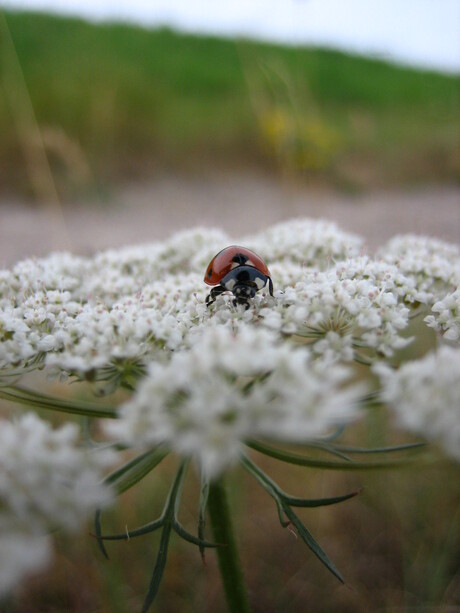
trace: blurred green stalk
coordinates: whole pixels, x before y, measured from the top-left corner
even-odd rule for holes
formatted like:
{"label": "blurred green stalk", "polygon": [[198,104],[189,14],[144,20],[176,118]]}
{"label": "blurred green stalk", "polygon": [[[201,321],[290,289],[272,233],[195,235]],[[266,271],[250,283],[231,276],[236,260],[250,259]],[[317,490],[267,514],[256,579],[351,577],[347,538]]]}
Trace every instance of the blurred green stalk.
{"label": "blurred green stalk", "polygon": [[250,608],[240,560],[232,528],[231,515],[224,483],[222,479],[211,483],[209,489],[208,507],[214,539],[218,543],[223,545],[217,548],[217,553],[220,571],[229,610],[232,613],[250,613]]}

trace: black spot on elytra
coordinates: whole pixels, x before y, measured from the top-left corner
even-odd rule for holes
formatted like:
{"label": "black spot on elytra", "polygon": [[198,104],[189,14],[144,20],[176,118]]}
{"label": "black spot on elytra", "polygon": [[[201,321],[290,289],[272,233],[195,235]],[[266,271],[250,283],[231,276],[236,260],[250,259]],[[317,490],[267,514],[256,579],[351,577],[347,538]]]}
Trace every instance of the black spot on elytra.
{"label": "black spot on elytra", "polygon": [[249,258],[245,255],[240,253],[237,253],[232,259],[232,261],[240,265],[244,265]]}
{"label": "black spot on elytra", "polygon": [[212,274],[213,270],[212,272],[212,268],[210,268],[208,273],[208,277],[211,278]]}

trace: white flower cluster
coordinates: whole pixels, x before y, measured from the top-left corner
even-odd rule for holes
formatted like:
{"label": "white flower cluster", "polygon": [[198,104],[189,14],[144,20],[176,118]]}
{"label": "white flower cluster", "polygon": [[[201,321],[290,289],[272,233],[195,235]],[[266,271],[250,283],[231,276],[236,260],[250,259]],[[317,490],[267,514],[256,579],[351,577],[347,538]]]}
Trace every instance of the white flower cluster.
{"label": "white flower cluster", "polygon": [[178,453],[196,457],[206,473],[213,477],[238,458],[243,442],[255,437],[261,437],[288,442],[303,442],[327,433],[334,426],[347,423],[359,416],[357,401],[363,391],[362,385],[350,385],[350,371],[339,365],[326,368],[312,361],[309,351],[302,348],[294,349],[286,343],[280,344],[276,336],[266,330],[243,325],[235,332],[226,326],[209,327],[197,339],[191,348],[174,354],[167,364],[153,364],[134,397],[121,408],[120,419],[107,425],[110,435],[130,445],[150,446],[164,442]]}
{"label": "white flower cluster", "polygon": [[204,304],[208,289],[203,282],[203,272],[213,255],[231,241],[221,231],[199,229],[182,232],[161,243],[107,251],[90,258],[75,257],[69,254],[52,254],[45,259],[20,262],[10,271],[0,272],[0,368],[20,367],[37,358],[44,359],[46,364],[71,373],[86,373],[101,369],[122,374],[134,365],[144,368],[150,361],[167,360],[171,352],[186,348],[210,324],[235,325],[239,322],[263,326],[283,334],[314,334],[318,342],[313,352],[331,361],[352,360],[357,347],[388,356],[408,342],[403,333],[409,319],[408,305],[420,302],[433,303],[445,296],[457,278],[460,260],[456,246],[421,237],[400,237],[389,242],[380,259],[359,256],[363,243],[358,237],[341,232],[332,222],[296,220],[275,226],[248,239],[247,243],[266,257],[275,286],[275,300],[262,291],[257,294],[248,310],[233,307],[231,297],[223,294],[209,310]]}
{"label": "white flower cluster", "polygon": [[[326,272],[304,272],[302,281],[275,294],[275,300],[269,299],[256,301],[254,312],[261,324],[285,334],[292,334],[319,339],[315,351],[321,353],[325,350],[325,342],[331,350],[334,346],[337,351],[329,352],[331,358],[350,360],[354,357],[353,346],[371,349],[385,356],[393,355],[394,350],[405,346],[411,340],[402,336],[401,332],[407,327],[409,319],[409,310],[399,298],[394,286],[395,281],[387,283],[366,274],[354,267],[354,261],[350,260],[333,268]],[[355,270],[355,275],[345,274],[351,270]]]}
{"label": "white flower cluster", "polygon": [[207,265],[212,257],[219,251],[229,244],[230,240],[222,231],[215,229],[197,229],[177,233],[164,242],[102,252],[94,257],[92,272],[82,283],[82,291],[85,296],[111,304],[123,297],[135,295],[153,282],[171,279],[178,275],[180,277],[189,273],[199,273],[201,283]]}
{"label": "white flower cluster", "polygon": [[[204,301],[209,290],[202,278],[211,257],[232,240],[219,231],[199,229],[182,232],[163,242],[101,253],[92,258],[75,257],[68,254],[51,254],[47,259],[22,261],[11,270],[0,272],[0,373],[42,360],[49,367],[107,383],[107,390],[122,384],[140,390],[132,403],[149,415],[152,380],[159,386],[158,403],[181,401],[178,406],[188,407],[186,399],[171,392],[185,377],[195,399],[220,398],[220,404],[202,403],[218,413],[196,415],[196,423],[209,422],[209,429],[204,429],[203,455],[209,452],[213,459],[202,461],[208,466],[219,465],[216,449],[225,443],[213,444],[214,428],[228,436],[229,453],[222,453],[223,464],[233,458],[241,441],[253,436],[274,436],[268,425],[271,419],[279,436],[291,441],[294,431],[301,437],[315,436],[314,418],[305,430],[296,400],[309,401],[309,376],[296,376],[305,371],[327,388],[322,369],[329,369],[332,380],[344,362],[377,360],[391,355],[409,342],[407,335],[411,304],[423,303],[435,307],[427,325],[439,327],[449,339],[458,334],[458,292],[445,296],[457,288],[460,257],[457,247],[424,237],[399,237],[389,242],[378,259],[362,254],[362,240],[339,230],[335,225],[324,221],[297,220],[280,224],[240,242],[257,250],[267,261],[276,290],[273,298],[266,289],[258,292],[248,308],[233,305],[233,296],[224,292],[208,309]],[[183,413],[175,414],[168,404],[165,415],[157,408],[138,436],[147,444],[163,439],[185,454],[189,439],[179,429]],[[273,373],[245,393],[233,384],[245,374],[220,365],[227,354],[246,364],[246,377],[258,377],[267,372]],[[274,414],[243,409],[255,401],[260,393],[268,407],[277,407]],[[218,421],[219,407],[227,407],[236,402],[236,422]],[[292,414],[280,413],[281,398],[285,404],[292,389]],[[120,428],[138,432],[124,410]],[[160,421],[170,415],[170,433],[161,438]],[[309,344],[301,351],[285,339]],[[283,377],[279,374],[283,359],[287,365]],[[150,376],[139,386],[139,379],[148,371]],[[277,391],[269,388],[273,381],[279,381]]]}
{"label": "white flower cluster", "polygon": [[368,282],[377,287],[382,291],[392,293],[398,301],[404,302],[407,306],[414,302],[418,293],[415,281],[412,277],[406,275],[394,264],[389,263],[379,258],[373,259],[366,255],[361,257],[351,258],[342,262],[337,263],[336,268],[338,276],[341,280],[350,279],[348,280],[360,279]]}
{"label": "white flower cluster", "polygon": [[9,592],[25,578],[30,575],[46,568],[51,560],[51,550],[50,541],[48,537],[28,531],[27,527],[19,528],[13,523],[9,524],[3,521],[0,525],[0,598]]}
{"label": "white flower cluster", "polygon": [[100,483],[102,472],[114,459],[113,453],[106,451],[89,454],[78,447],[78,430],[74,424],[67,424],[55,430],[31,412],[12,423],[3,419],[0,423],[0,595],[8,591],[26,575],[45,566],[51,557],[51,540],[45,533],[57,528],[73,531],[78,530],[82,524],[95,509],[105,506],[111,501],[111,491]]}
{"label": "white flower cluster", "polygon": [[409,340],[399,334],[408,324],[408,309],[398,301],[393,292],[385,290],[370,279],[357,277],[352,279],[341,278],[340,272],[335,269],[327,273],[316,273],[295,287],[297,301],[302,303],[304,312],[303,317],[307,328],[319,333],[331,330],[347,335],[351,334],[356,343],[375,350],[384,355],[392,355],[394,349],[405,346]]}
{"label": "white flower cluster", "polygon": [[[202,231],[193,231],[186,236],[182,233],[161,247],[126,249],[116,253],[106,252],[91,259],[76,258],[72,266],[72,256],[54,254],[43,260],[21,262],[10,272],[4,271],[0,279],[0,368],[23,364],[40,354],[47,354],[47,363],[72,372],[83,372],[103,367],[114,361],[148,359],[164,348],[176,349],[187,330],[206,309],[204,302],[207,290],[202,281],[204,263],[214,255],[216,233],[208,231],[209,245],[202,247],[205,237]],[[186,267],[187,256],[178,254],[181,243],[190,257]],[[193,245],[199,250],[193,257],[189,252]],[[201,273],[186,272],[193,265]],[[167,255],[171,255],[173,262],[167,260]],[[223,236],[217,233],[218,241]],[[173,274],[168,268],[178,271]]]}
{"label": "white flower cluster", "polygon": [[203,278],[204,270],[212,256],[229,243],[229,238],[219,230],[208,230],[198,229],[178,233],[165,242],[101,252],[92,258],[84,258],[65,253],[53,253],[43,259],[30,259],[20,262],[10,271],[0,271],[0,309],[21,307],[24,301],[38,293],[56,290],[67,295],[69,299],[78,303],[93,303],[100,302],[109,305],[127,296],[135,295],[148,284],[173,276],[196,272]]}
{"label": "white flower cluster", "polygon": [[449,294],[434,304],[432,308],[433,315],[427,316],[424,320],[428,326],[433,328],[442,333],[445,339],[451,341],[458,341],[460,338],[460,287],[454,292]]}
{"label": "white flower cluster", "polygon": [[449,454],[460,461],[460,350],[445,346],[419,360],[408,362],[401,366],[398,371],[393,371],[381,364],[375,368],[383,381],[382,397],[392,408],[399,424],[408,430],[440,443]]}
{"label": "white flower cluster", "polygon": [[77,313],[65,317],[47,337],[50,345],[44,349],[52,349],[54,353],[48,354],[47,363],[71,372],[83,372],[104,367],[114,363],[140,362],[144,363],[153,359],[159,360],[163,359],[165,350],[176,350],[181,346],[188,331],[206,311],[205,300],[206,290],[196,291],[202,283],[202,278],[193,273],[188,275],[168,275],[164,281],[146,285],[141,292],[123,299],[110,305],[99,302],[95,304],[89,303],[82,305]]}
{"label": "white flower cluster", "polygon": [[252,249],[269,262],[287,262],[322,270],[329,268],[334,262],[359,255],[363,248],[363,238],[343,231],[335,223],[323,220],[295,219],[290,221],[275,225],[255,236],[250,236],[245,239],[243,244]]}
{"label": "white flower cluster", "polygon": [[381,248],[379,253],[385,261],[396,265],[400,273],[415,283],[414,291],[406,297],[421,303],[432,305],[460,284],[460,250],[458,246],[437,239],[420,236],[408,235],[403,235],[392,238],[386,245]]}
{"label": "white flower cluster", "polygon": [[[72,373],[82,373],[116,365],[122,372],[124,363],[143,363],[164,358],[164,351],[175,350],[188,344],[187,337],[189,331],[206,322],[210,314],[204,302],[208,288],[204,285],[202,277],[207,264],[215,253],[230,242],[227,236],[218,230],[197,229],[177,234],[167,241],[151,245],[105,251],[92,258],[76,257],[66,253],[51,255],[43,259],[20,262],[10,271],[2,271],[0,275],[0,368],[23,365],[38,356],[46,356],[46,363]],[[294,283],[302,273],[302,266],[288,262],[293,244],[288,235],[296,227],[298,260],[327,265],[332,258],[355,252],[361,244],[359,240],[340,231],[331,223],[303,221],[274,228],[274,240],[279,232],[275,252],[282,260],[275,262],[274,280],[283,287],[285,280]],[[228,318],[229,300],[224,300],[221,304],[224,318]],[[258,240],[265,244],[266,238],[263,233]]]}

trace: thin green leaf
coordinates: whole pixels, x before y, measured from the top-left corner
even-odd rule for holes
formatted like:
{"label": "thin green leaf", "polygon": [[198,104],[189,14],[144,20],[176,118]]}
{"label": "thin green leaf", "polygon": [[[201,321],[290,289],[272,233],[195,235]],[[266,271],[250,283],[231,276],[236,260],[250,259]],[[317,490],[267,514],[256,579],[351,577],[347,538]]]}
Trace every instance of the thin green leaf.
{"label": "thin green leaf", "polygon": [[104,484],[108,485],[112,485],[116,483],[124,474],[134,468],[148,456],[151,454],[151,450],[141,454],[130,460],[126,463],[109,474],[104,480]]}
{"label": "thin green leaf", "polygon": [[[345,583],[339,572],[311,534],[298,517],[292,510],[289,505],[298,506],[322,506],[318,503],[328,504],[332,504],[346,500],[356,495],[358,492],[339,497],[319,500],[311,500],[309,501],[289,496],[282,491],[261,469],[248,458],[243,456],[241,461],[243,465],[256,479],[276,501],[281,524],[285,527],[290,524],[294,525],[301,538],[326,567],[343,583]],[[285,522],[282,518],[283,513],[289,521]]]}
{"label": "thin green leaf", "polygon": [[244,393],[248,393],[252,388],[255,384],[259,384],[264,381],[271,375],[271,371],[269,371],[261,375],[259,375],[255,377],[245,385],[243,386],[242,390]]}
{"label": "thin green leaf", "polygon": [[[144,453],[131,460],[124,465],[113,472],[104,479],[104,483],[113,487],[119,495],[137,483],[157,466],[167,454],[166,450],[160,447]],[[104,556],[108,559],[108,554],[103,542],[103,540],[119,540],[131,538],[151,531],[157,528],[145,529],[151,527],[154,522],[147,524],[136,530],[120,535],[111,535],[103,536],[101,529],[101,511],[97,510],[95,517],[95,535],[98,541],[98,545]],[[137,533],[142,530],[144,531]]]}
{"label": "thin green leaf", "polygon": [[360,403],[365,403],[380,399],[381,390],[375,390],[371,392],[370,392],[360,398]]}
{"label": "thin green leaf", "polygon": [[358,403],[364,407],[374,407],[383,405],[384,403],[381,396],[381,389],[377,389],[361,397]]}
{"label": "thin green leaf", "polygon": [[[206,511],[209,493],[209,482],[202,473],[201,480],[200,496],[199,505],[198,532],[198,537],[200,540],[204,540],[204,534],[206,519]],[[201,557],[204,565],[205,563],[205,548],[200,545],[199,548]]]}
{"label": "thin green leaf", "polygon": [[110,474],[103,482],[113,486],[118,495],[128,490],[136,484],[156,467],[168,454],[168,450],[161,446],[156,448],[138,456]]}
{"label": "thin green leaf", "polygon": [[276,504],[280,523],[284,528],[290,523],[285,520],[283,506],[278,486],[255,464],[250,459],[245,456],[242,456],[241,461],[243,465],[253,476],[266,491],[274,500]]}
{"label": "thin green leaf", "polygon": [[[138,456],[120,468],[115,471],[105,479],[105,483],[111,484],[117,488],[119,493],[127,489],[139,481],[147,474],[167,455],[167,451],[160,446],[154,449]],[[98,535],[99,540],[126,540],[147,534],[156,530],[168,522],[171,523],[174,519],[174,511],[178,495],[185,473],[186,464],[184,462],[179,468],[171,488],[161,516],[157,519],[131,531],[127,530],[123,533],[108,535]]]}
{"label": "thin green leaf", "polygon": [[41,369],[44,364],[43,354],[40,354],[37,356],[27,364],[16,368],[7,368],[0,369],[0,386],[7,385],[11,385],[11,379],[20,379],[24,375],[35,370]]}
{"label": "thin green leaf", "polygon": [[147,534],[152,532],[164,525],[165,521],[163,516],[158,519],[154,521],[148,523],[133,530],[129,531],[127,530],[123,533],[107,535],[95,534],[99,541],[114,540],[129,540],[133,538]]}
{"label": "thin green leaf", "polygon": [[283,509],[286,515],[296,529],[299,535],[309,548],[328,569],[341,583],[345,583],[340,573],[316,540],[289,506],[287,506]]}
{"label": "thin green leaf", "polygon": [[375,448],[364,448],[349,446],[339,445],[341,446],[335,446],[335,449],[349,453],[358,454],[371,454],[390,453],[404,451],[419,450],[427,445],[421,441],[416,443],[411,443],[403,444],[396,446],[385,447]]}
{"label": "thin green leaf", "polygon": [[166,513],[170,514],[174,519],[177,519],[177,515],[179,508],[181,494],[184,481],[189,461],[187,460],[181,463],[177,472],[166,504],[168,509]]}
{"label": "thin green leaf", "polygon": [[339,458],[347,462],[354,461],[339,449],[337,447],[322,443],[309,443],[305,446],[308,448],[309,447],[323,451]]}
{"label": "thin green leaf", "polygon": [[359,364],[365,366],[372,366],[374,362],[375,361],[365,356],[358,354],[355,350],[354,356],[354,360]]}
{"label": "thin green leaf", "polygon": [[344,495],[336,497],[325,498],[319,499],[306,499],[285,495],[283,498],[286,503],[291,506],[298,507],[308,508],[312,508],[332,505],[340,503],[350,499],[360,494],[360,491],[357,491]]}
{"label": "thin green leaf", "polygon": [[242,454],[241,459],[242,465],[248,470],[259,483],[270,495],[274,497],[278,497],[279,489],[277,485],[251,460],[246,456]]}
{"label": "thin green leaf", "polygon": [[176,533],[187,541],[197,545],[201,548],[206,547],[217,547],[221,545],[209,542],[204,539],[195,537],[195,536],[187,532],[178,519],[177,515],[179,509],[180,497],[186,472],[188,465],[188,461],[181,464],[175,478],[167,504],[167,509],[164,513],[169,513],[169,509],[173,508],[172,526]]}
{"label": "thin green leaf", "polygon": [[345,501],[358,495],[361,491],[356,491],[342,496],[317,499],[309,499],[292,496],[283,491],[275,482],[254,463],[244,455],[242,461],[243,466],[247,469],[275,500],[277,503],[281,503],[281,509],[284,513],[284,504],[297,507],[311,508],[336,504]]}
{"label": "thin green leaf", "polygon": [[275,502],[277,510],[278,517],[280,524],[283,528],[285,528],[290,524],[290,520],[286,520],[284,512],[284,507],[282,501],[277,494],[270,494],[269,490],[265,488],[268,493],[272,496]]}
{"label": "thin green leaf", "polygon": [[224,545],[217,543],[213,543],[196,537],[190,533],[181,525],[179,521],[174,520],[173,524],[173,528],[180,537],[189,542],[196,545],[200,548],[214,548],[219,547]]}
{"label": "thin green leaf", "polygon": [[331,461],[323,460],[306,456],[274,447],[258,441],[250,441],[245,444],[251,448],[261,453],[287,463],[315,468],[321,468],[327,470],[371,470],[382,469],[399,468],[410,464],[410,460],[405,460],[359,462],[353,461],[345,462]]}
{"label": "thin green leaf", "polygon": [[17,386],[13,385],[6,388],[0,388],[0,398],[8,401],[38,408],[79,415],[84,415],[95,418],[116,418],[117,414],[114,408],[94,403],[72,400],[72,401],[33,391]]}
{"label": "thin green leaf", "polygon": [[396,446],[383,447],[379,448],[369,448],[371,449],[342,445],[331,445],[320,442],[312,442],[304,446],[318,449],[336,456],[347,461],[355,461],[345,453],[358,454],[369,454],[390,453],[420,449],[422,447],[426,444],[421,442],[413,443],[409,443]]}
{"label": "thin green leaf", "polygon": [[107,560],[110,558],[104,544],[101,539],[102,535],[101,518],[101,510],[97,509],[95,513],[95,519],[94,523],[95,527],[95,535],[97,539],[99,549]]}
{"label": "thin green leaf", "polygon": [[141,610],[141,613],[146,613],[152,604],[158,592],[158,591],[167,561],[167,555],[172,525],[171,522],[167,522],[164,526],[161,538],[157,557],[153,573],[151,579],[148,591]]}

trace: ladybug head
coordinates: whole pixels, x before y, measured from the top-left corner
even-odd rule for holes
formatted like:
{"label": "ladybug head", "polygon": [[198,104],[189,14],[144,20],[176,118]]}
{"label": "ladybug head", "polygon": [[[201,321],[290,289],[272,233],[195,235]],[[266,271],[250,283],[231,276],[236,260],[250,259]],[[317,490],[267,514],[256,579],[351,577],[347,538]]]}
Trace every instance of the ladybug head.
{"label": "ladybug head", "polygon": [[242,301],[247,302],[248,299],[253,299],[257,291],[257,286],[249,285],[245,283],[237,283],[233,288],[232,292],[237,300],[241,300]]}

